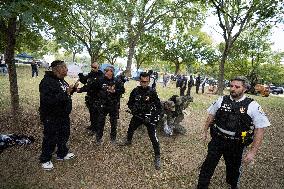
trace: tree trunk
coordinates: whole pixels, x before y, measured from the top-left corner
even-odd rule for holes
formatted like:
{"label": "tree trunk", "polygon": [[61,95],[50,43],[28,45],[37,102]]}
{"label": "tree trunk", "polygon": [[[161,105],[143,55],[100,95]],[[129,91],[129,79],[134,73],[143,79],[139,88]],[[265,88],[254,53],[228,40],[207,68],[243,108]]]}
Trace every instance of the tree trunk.
{"label": "tree trunk", "polygon": [[78,52],[74,51],[72,53],[72,61],[74,64],[75,60],[75,56],[77,53]]}
{"label": "tree trunk", "polygon": [[91,65],[94,61],[95,63],[95,55],[91,54],[90,53],[91,59]]}
{"label": "tree trunk", "polygon": [[128,77],[131,76],[131,70],[132,60],[135,52],[135,48],[137,41],[136,39],[131,39],[130,37],[129,42],[128,48],[129,47],[127,62],[126,73],[126,74]]}
{"label": "tree trunk", "polygon": [[179,62],[175,62],[175,75],[179,74],[180,70],[180,63]]}
{"label": "tree trunk", "polygon": [[14,17],[9,19],[8,24],[6,36],[6,43],[7,45],[5,49],[5,62],[6,62],[8,66],[9,80],[10,84],[11,104],[12,112],[15,117],[14,122],[16,124],[18,123],[19,113],[19,96],[18,92],[17,75],[15,63],[14,58],[15,51],[16,37],[16,29],[17,19],[18,18]]}
{"label": "tree trunk", "polygon": [[224,85],[224,68],[229,52],[230,46],[230,42],[229,40],[225,42],[225,48],[222,54],[221,62],[220,62],[219,66],[219,70],[218,87],[217,94],[219,95],[223,95]]}

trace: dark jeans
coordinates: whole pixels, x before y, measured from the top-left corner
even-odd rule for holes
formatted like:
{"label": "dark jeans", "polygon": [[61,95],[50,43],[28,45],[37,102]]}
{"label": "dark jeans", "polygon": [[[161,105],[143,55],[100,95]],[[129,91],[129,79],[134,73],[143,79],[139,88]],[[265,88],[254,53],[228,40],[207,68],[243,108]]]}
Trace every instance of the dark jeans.
{"label": "dark jeans", "polygon": [[205,90],[205,86],[203,84],[202,86],[202,94],[204,94]]}
{"label": "dark jeans", "polygon": [[180,90],[180,96],[184,96],[186,88],[187,87],[181,87]]}
{"label": "dark jeans", "polygon": [[147,127],[148,135],[151,141],[154,151],[155,156],[160,156],[160,147],[156,132],[156,130],[154,126],[146,123],[143,123],[143,119],[142,121],[140,118],[133,116],[130,122],[130,124],[127,133],[127,139],[130,143],[132,140],[133,136],[136,129],[143,124]]}
{"label": "dark jeans", "polygon": [[38,76],[38,70],[36,70],[32,69],[32,77],[37,76]]}
{"label": "dark jeans", "polygon": [[187,95],[190,96],[190,94],[192,86],[188,86]]}
{"label": "dark jeans", "polygon": [[196,94],[198,94],[200,85],[196,85]]}
{"label": "dark jeans", "polygon": [[117,103],[113,103],[115,104],[115,106],[103,108],[99,110],[97,130],[96,137],[97,141],[98,140],[102,139],[104,130],[105,123],[106,117],[109,113],[111,127],[111,131],[110,136],[111,140],[115,140],[117,135],[117,124],[118,114],[117,107]]}
{"label": "dark jeans", "polygon": [[56,153],[58,158],[63,158],[67,155],[69,148],[68,150],[67,144],[70,134],[70,121],[69,117],[65,117],[67,118],[52,118],[44,119],[43,122],[44,129],[43,132],[44,138],[43,136],[42,148],[42,152],[40,156],[40,162],[43,163],[50,161],[52,157],[52,155],[57,145],[57,151]]}
{"label": "dark jeans", "polygon": [[222,138],[219,136],[213,136],[212,140],[209,142],[208,147],[208,153],[206,158],[201,168],[201,170],[199,176],[198,184],[197,188],[200,189],[207,189],[210,182],[210,180],[219,161],[222,155],[223,155],[225,161],[226,167],[226,182],[232,186],[232,187],[236,187],[238,185],[240,174],[240,170],[244,146],[236,141],[237,140],[227,139]]}

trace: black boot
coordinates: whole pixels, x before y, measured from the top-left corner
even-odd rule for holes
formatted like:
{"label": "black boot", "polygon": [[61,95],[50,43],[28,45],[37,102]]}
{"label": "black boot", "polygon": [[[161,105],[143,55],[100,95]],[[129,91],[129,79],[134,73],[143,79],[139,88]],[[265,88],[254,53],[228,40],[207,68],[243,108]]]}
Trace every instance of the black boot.
{"label": "black boot", "polygon": [[101,139],[97,138],[96,141],[96,145],[99,146],[102,144],[102,139],[100,138]]}
{"label": "black boot", "polygon": [[155,158],[154,162],[155,168],[156,170],[160,170],[161,166],[161,163],[160,156],[155,156]]}
{"label": "black boot", "polygon": [[118,145],[123,146],[129,146],[133,143],[131,141],[127,140],[126,140],[122,142]]}
{"label": "black boot", "polygon": [[110,141],[111,141],[112,144],[116,144],[116,137],[111,137]]}

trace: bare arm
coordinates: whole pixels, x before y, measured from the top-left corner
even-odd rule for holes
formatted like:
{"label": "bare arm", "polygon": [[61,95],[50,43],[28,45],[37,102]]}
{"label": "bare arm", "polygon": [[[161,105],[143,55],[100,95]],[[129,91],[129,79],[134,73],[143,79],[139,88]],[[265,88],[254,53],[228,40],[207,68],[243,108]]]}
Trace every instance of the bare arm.
{"label": "bare arm", "polygon": [[214,120],[214,115],[210,114],[209,114],[205,123],[203,133],[203,138],[205,142],[207,140],[208,130],[210,126],[210,124],[212,124]]}
{"label": "bare arm", "polygon": [[249,163],[253,161],[256,154],[261,145],[263,139],[264,133],[264,128],[256,128],[255,131],[254,137],[251,149],[247,152],[243,160],[245,164],[246,163]]}

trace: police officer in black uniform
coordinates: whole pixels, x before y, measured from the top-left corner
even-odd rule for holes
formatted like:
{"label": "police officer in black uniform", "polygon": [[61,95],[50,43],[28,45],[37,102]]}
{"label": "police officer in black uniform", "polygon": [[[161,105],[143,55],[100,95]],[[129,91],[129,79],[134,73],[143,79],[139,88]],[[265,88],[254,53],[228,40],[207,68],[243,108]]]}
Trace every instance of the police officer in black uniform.
{"label": "police officer in black uniform", "polygon": [[[209,107],[208,111],[209,115],[204,128],[204,139],[207,139],[208,128],[210,127],[210,133],[212,138],[208,145],[208,154],[201,168],[197,189],[207,189],[215,169],[222,155],[223,156],[226,164],[226,181],[232,189],[238,188],[240,174],[240,168],[243,161],[246,164],[254,160],[254,158],[262,142],[264,133],[264,128],[270,125],[270,124],[265,114],[258,103],[252,99],[245,96],[244,94],[248,86],[248,82],[246,78],[242,76],[240,76],[231,80],[230,85],[230,95],[228,95],[221,97]],[[243,157],[243,152],[250,143],[253,144]]]}
{"label": "police officer in black uniform", "polygon": [[81,83],[85,84],[82,88],[78,88],[77,91],[79,93],[83,92],[87,92],[87,94],[85,98],[85,102],[90,114],[90,119],[91,125],[86,129],[90,129],[93,135],[97,130],[98,118],[99,114],[98,111],[98,107],[96,104],[96,102],[98,98],[97,94],[98,92],[94,89],[90,87],[93,82],[103,77],[104,75],[102,71],[100,70],[99,69],[99,64],[96,62],[95,62],[91,64],[91,71],[88,75],[84,76],[83,74],[79,74],[79,79]]}
{"label": "police officer in black uniform", "polygon": [[156,133],[156,126],[159,119],[160,114],[162,110],[161,104],[157,94],[152,88],[148,86],[150,82],[150,75],[144,71],[140,75],[140,86],[134,88],[129,97],[128,106],[133,116],[130,123],[127,133],[127,139],[123,145],[130,145],[132,142],[133,135],[136,129],[143,124],[147,127],[149,137],[152,143],[154,150],[155,158],[154,163],[156,169],[160,169],[160,147],[158,139]]}
{"label": "police officer in black uniform", "polygon": [[180,96],[184,96],[187,85],[187,79],[185,75],[183,75],[181,76],[180,87]]}
{"label": "police officer in black uniform", "polygon": [[196,93],[197,94],[198,94],[200,85],[201,83],[201,78],[199,73],[198,75],[195,79]]}
{"label": "police officer in black uniform", "polygon": [[187,95],[190,96],[191,89],[194,85],[194,82],[193,77],[191,74],[188,82],[188,84]]}
{"label": "police officer in black uniform", "polygon": [[94,103],[98,111],[98,121],[96,133],[96,140],[98,146],[102,143],[102,140],[104,129],[106,117],[109,113],[111,128],[110,138],[112,143],[116,142],[117,129],[118,109],[118,101],[121,96],[125,91],[123,84],[123,83],[119,82],[115,77],[114,79],[114,68],[111,66],[109,66],[105,68],[104,73],[105,71],[104,77],[101,78],[97,80],[93,80],[93,81],[90,85],[90,89],[96,91],[97,98],[96,98]]}

